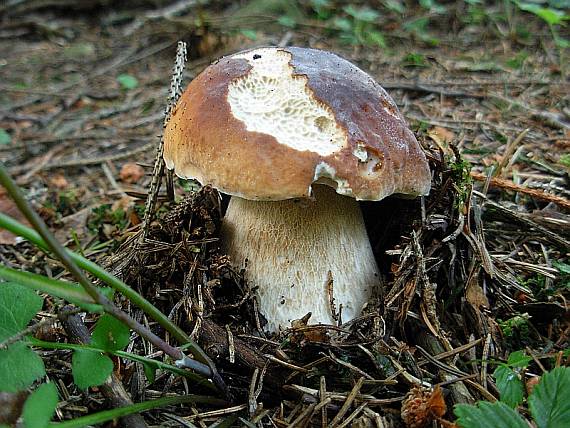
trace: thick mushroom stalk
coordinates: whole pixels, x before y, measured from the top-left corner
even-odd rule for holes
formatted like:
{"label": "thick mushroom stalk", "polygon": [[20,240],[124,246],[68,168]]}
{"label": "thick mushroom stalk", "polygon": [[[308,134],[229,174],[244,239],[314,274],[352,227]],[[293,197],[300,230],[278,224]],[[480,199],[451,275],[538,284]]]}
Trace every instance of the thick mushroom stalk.
{"label": "thick mushroom stalk", "polygon": [[379,284],[378,270],[367,234],[358,202],[351,198],[339,195],[332,188],[322,185],[313,185],[315,200],[252,201],[232,196],[224,220],[222,233],[226,249],[236,265],[246,266],[246,278],[251,286],[255,287],[261,313],[268,321],[267,330],[272,331],[289,327],[292,320],[299,319],[311,312],[310,323],[337,324],[339,311],[343,322],[356,318]]}

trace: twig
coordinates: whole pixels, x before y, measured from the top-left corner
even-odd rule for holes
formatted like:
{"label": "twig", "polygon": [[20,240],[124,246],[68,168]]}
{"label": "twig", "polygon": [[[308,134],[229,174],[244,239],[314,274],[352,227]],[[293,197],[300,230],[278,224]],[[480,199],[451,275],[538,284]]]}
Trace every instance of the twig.
{"label": "twig", "polygon": [[364,377],[361,377],[354,386],[341,408],[335,417],[334,417],[329,426],[333,428],[337,426],[352,404],[359,393],[364,381]]}
{"label": "twig", "polygon": [[40,170],[44,170],[62,168],[66,168],[83,166],[101,164],[126,158],[133,157],[133,155],[146,151],[152,148],[153,144],[152,143],[148,143],[128,151],[121,152],[116,154],[86,159],[79,159],[60,162],[56,162],[45,165],[40,168]]}
{"label": "twig", "polygon": [[364,402],[355,409],[345,420],[342,424],[338,425],[338,428],[344,428],[348,426],[353,420],[353,419],[361,413],[368,405],[368,403]]}
{"label": "twig", "polygon": [[[357,393],[353,401],[360,403],[364,401],[368,402],[368,405],[372,406],[379,405],[379,406],[392,404],[403,401],[405,397],[401,396],[383,399],[380,399],[370,394],[365,394]],[[293,391],[302,394],[306,394],[313,397],[313,398],[320,399],[319,394],[319,390],[295,384],[282,386],[285,391]],[[331,399],[333,401],[342,401],[346,402],[348,395],[347,393],[333,392],[326,392],[326,397]],[[432,387],[431,384],[426,384],[427,387]]]}
{"label": "twig", "polygon": [[489,94],[489,98],[493,98],[503,102],[507,103],[511,106],[518,107],[529,112],[533,117],[541,120],[554,127],[561,129],[570,129],[570,123],[566,117],[562,114],[558,114],[546,111],[538,110],[520,101],[514,100],[508,97],[502,95],[496,94]]}
{"label": "twig", "polygon": [[[479,339],[473,340],[466,344],[457,347],[449,351],[446,351],[439,354],[433,356],[432,358],[436,360],[440,360],[448,358],[457,354],[462,353],[467,351],[473,347],[478,345],[482,340],[480,337]],[[422,365],[420,362],[418,365]]]}
{"label": "twig", "polygon": [[296,418],[289,424],[287,428],[295,428],[303,425],[302,423],[305,419],[310,418],[315,411],[317,404],[318,403],[312,403]]}
{"label": "twig", "polygon": [[564,248],[570,247],[570,242],[562,237],[558,234],[551,231],[545,227],[540,225],[517,212],[509,209],[489,199],[483,194],[474,190],[472,194],[485,200],[484,205],[492,207],[511,220],[517,223],[522,224],[535,229],[543,234],[548,239],[556,243]]}
{"label": "twig", "polygon": [[142,14],[138,17],[130,24],[125,28],[124,33],[127,37],[134,33],[148,21],[167,18],[178,15],[202,2],[195,0],[182,0],[156,10],[151,10]]}
{"label": "twig", "polygon": [[[164,146],[163,133],[160,138],[155,158],[151,184],[145,206],[145,212],[142,224],[142,230],[140,243],[144,242],[150,229],[150,224],[154,215],[154,210],[161,183],[161,180],[164,172],[165,166],[163,158]],[[185,65],[187,53],[186,42],[178,41],[176,60],[173,71],[168,99],[163,122],[163,129],[166,127],[172,110],[178,99],[181,91],[180,86]]]}
{"label": "twig", "polygon": [[401,89],[411,91],[429,93],[433,93],[446,96],[453,97],[463,97],[480,99],[481,98],[485,98],[485,95],[481,94],[471,93],[461,91],[449,90],[444,89],[441,87],[437,87],[429,83],[425,83],[417,81],[413,83],[399,82],[382,82],[382,86],[386,89]]}
{"label": "twig", "polygon": [[[489,79],[485,80],[461,80],[439,81],[416,81],[417,85],[440,86],[512,86],[524,86],[536,84],[541,85],[558,86],[556,85],[568,86],[568,82],[562,80],[558,81],[554,81],[541,79],[526,79],[514,80]],[[389,89],[405,89],[405,85],[409,85],[409,82],[397,81],[382,81],[382,87]]]}
{"label": "twig", "polygon": [[226,324],[227,338],[228,338],[229,362],[232,364],[236,363],[235,362],[235,348],[232,331],[231,333],[229,324]]}
{"label": "twig", "polygon": [[265,354],[264,357],[271,361],[290,369],[293,370],[304,373],[308,373],[310,370],[287,362],[280,359],[274,356],[269,354]]}
{"label": "twig", "polygon": [[519,134],[515,139],[508,144],[502,157],[497,167],[494,171],[494,176],[500,176],[504,169],[510,162],[511,158],[517,147],[531,129],[527,128]]}
{"label": "twig", "polygon": [[[490,179],[490,185],[492,186],[526,194],[535,198],[548,202],[552,202],[570,211],[570,202],[568,199],[539,190],[533,189],[518,185],[509,180],[494,177]],[[475,171],[471,171],[471,177],[478,181],[485,182],[488,178],[486,175]]]}
{"label": "twig", "polygon": [[248,392],[248,411],[250,416],[254,415],[257,409],[257,398],[258,398],[255,394],[257,381],[260,369],[256,368],[252,375]]}
{"label": "twig", "polygon": [[[324,403],[327,398],[326,395],[326,378],[323,376],[320,377],[319,391],[319,395],[320,403]],[[327,407],[326,405],[323,405],[321,409],[321,428],[326,428],[328,424],[328,420]]]}
{"label": "twig", "polygon": [[329,349],[329,358],[333,361],[340,365],[345,367],[354,372],[359,374],[360,376],[369,380],[376,380],[372,376],[365,372],[361,369],[348,362],[344,361],[339,358],[335,357],[333,353]]}

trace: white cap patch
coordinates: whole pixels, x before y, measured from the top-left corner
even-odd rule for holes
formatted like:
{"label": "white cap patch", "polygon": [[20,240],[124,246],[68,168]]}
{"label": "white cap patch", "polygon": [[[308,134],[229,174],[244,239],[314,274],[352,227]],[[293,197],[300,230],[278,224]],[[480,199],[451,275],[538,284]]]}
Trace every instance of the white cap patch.
{"label": "white cap patch", "polygon": [[343,195],[347,196],[351,196],[353,192],[347,180],[337,177],[335,168],[323,161],[322,161],[316,166],[313,179],[313,183],[329,184],[327,183],[328,179],[336,184],[336,189],[333,185],[331,187],[335,188],[337,193]]}
{"label": "white cap patch", "polygon": [[347,145],[347,137],[345,131],[338,125],[330,108],[317,100],[308,86],[306,76],[293,76],[293,70],[289,63],[291,55],[287,52],[273,48],[260,48],[233,57],[237,59],[246,59],[252,67],[247,75],[231,82],[228,89],[228,99],[233,115],[245,124],[248,131],[272,135],[280,143],[299,151],[310,151],[326,157],[338,151]]}

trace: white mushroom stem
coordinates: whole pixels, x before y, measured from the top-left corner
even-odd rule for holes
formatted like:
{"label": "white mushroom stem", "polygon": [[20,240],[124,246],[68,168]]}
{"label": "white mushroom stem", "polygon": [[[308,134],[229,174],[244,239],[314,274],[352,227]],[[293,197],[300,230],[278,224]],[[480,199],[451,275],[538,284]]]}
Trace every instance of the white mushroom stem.
{"label": "white mushroom stem", "polygon": [[246,267],[246,279],[252,287],[256,287],[260,310],[268,322],[266,329],[272,331],[289,327],[292,320],[299,319],[311,312],[310,324],[322,323],[336,324],[330,299],[329,278],[332,278],[332,292],[337,316],[340,308],[343,323],[357,316],[379,283],[378,270],[368,238],[359,205],[354,199],[339,195],[329,186],[313,185],[315,201],[288,200],[275,202],[252,201],[236,197],[231,198],[224,220],[222,232],[226,250],[236,265]]}

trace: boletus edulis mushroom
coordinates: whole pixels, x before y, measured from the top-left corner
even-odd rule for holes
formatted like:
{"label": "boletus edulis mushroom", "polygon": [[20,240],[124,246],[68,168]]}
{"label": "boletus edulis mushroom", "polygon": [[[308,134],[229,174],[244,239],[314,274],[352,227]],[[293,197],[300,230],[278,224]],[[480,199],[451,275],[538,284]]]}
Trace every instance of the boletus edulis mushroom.
{"label": "boletus edulis mushroom", "polygon": [[232,196],[223,221],[222,234],[223,245],[237,267],[246,265],[246,278],[256,290],[260,311],[267,320],[266,330],[273,331],[290,326],[290,322],[312,312],[310,323],[337,323],[339,311],[344,322],[357,317],[379,282],[379,273],[357,200],[378,201],[392,194],[414,196],[425,195],[430,191],[431,175],[425,155],[391,97],[370,76],[348,61],[330,52],[298,47],[265,47],[237,53],[223,58],[208,67],[191,82],[174,109],[164,134],[166,166],[180,177],[198,180]]}

